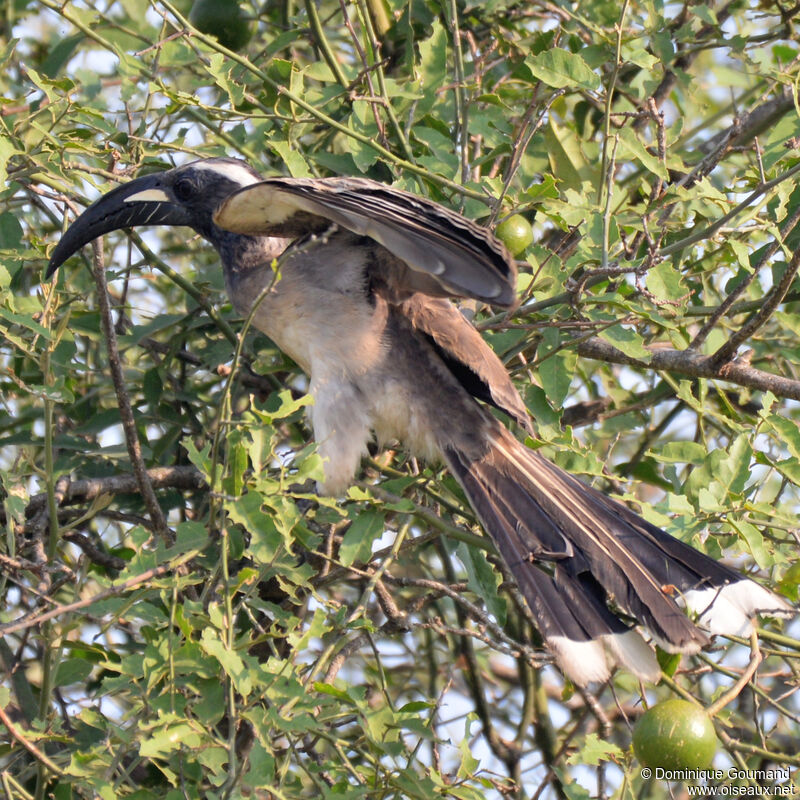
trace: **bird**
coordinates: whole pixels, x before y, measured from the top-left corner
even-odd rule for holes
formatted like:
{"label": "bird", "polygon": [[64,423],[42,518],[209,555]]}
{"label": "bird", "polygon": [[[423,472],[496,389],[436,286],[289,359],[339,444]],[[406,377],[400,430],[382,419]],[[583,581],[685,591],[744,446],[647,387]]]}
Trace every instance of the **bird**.
{"label": "bird", "polygon": [[643,681],[657,682],[662,674],[652,645],[673,653],[696,653],[720,634],[749,635],[757,613],[788,618],[795,610],[786,599],[644,520],[626,505],[561,469],[511,432],[510,425],[534,441],[535,431],[524,402],[502,362],[451,298],[468,298],[510,310],[516,303],[517,264],[503,244],[487,229],[436,202],[363,177],[296,178],[263,177],[244,160],[210,157],[132,179],[101,196],[68,227],[50,255],[47,278],[85,244],[113,230],[151,225],[188,226],[217,250],[231,304],[298,364],[309,378],[310,420],[325,474],[318,491],[340,496],[353,481],[370,442],[400,442],[409,454],[449,468],[525,599],[544,646],[565,676],[579,687],[605,681],[621,666]]}

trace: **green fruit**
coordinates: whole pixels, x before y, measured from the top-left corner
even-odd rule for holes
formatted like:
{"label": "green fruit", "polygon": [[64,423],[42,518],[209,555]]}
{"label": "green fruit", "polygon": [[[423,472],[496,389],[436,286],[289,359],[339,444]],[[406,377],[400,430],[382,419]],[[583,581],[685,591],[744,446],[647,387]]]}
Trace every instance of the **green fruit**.
{"label": "green fruit", "polygon": [[245,16],[238,0],[195,0],[189,15],[189,20],[193,26],[202,32],[215,37],[221,45],[232,51],[238,51],[244,48],[251,38],[253,33],[253,25]]}
{"label": "green fruit", "polygon": [[706,769],[711,765],[718,743],[711,719],[701,707],[681,699],[671,699],[652,707],[643,714],[633,729],[633,745],[635,754],[642,764],[653,769],[660,768],[667,770]]}
{"label": "green fruit", "polygon": [[500,239],[514,256],[518,255],[526,249],[531,243],[533,239],[533,233],[531,225],[522,215],[515,214],[502,221],[497,227],[495,231],[496,236]]}

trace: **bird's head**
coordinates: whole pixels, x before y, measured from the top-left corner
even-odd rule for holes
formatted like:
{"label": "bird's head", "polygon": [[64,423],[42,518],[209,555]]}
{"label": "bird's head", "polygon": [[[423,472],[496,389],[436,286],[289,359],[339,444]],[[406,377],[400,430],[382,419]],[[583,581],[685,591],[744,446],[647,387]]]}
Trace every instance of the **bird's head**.
{"label": "bird's head", "polygon": [[226,237],[230,236],[213,223],[213,213],[228,196],[237,190],[261,180],[260,176],[244,162],[227,158],[215,158],[194,162],[163,172],[151,174],[132,180],[104,195],[89,207],[67,230],[52,253],[47,272],[48,278],[74,253],[87,243],[113,230],[148,225],[189,226],[220,249]]}

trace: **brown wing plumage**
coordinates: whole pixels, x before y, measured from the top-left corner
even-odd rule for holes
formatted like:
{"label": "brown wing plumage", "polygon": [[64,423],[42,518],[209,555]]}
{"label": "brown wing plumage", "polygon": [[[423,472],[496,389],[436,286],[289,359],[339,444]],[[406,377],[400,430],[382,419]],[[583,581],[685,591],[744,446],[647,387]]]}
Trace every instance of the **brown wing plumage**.
{"label": "brown wing plumage", "polygon": [[473,396],[492,405],[508,414],[529,433],[533,434],[532,424],[525,405],[502,362],[473,326],[454,305],[447,300],[427,297],[416,294],[401,303],[399,307],[415,328],[426,336],[450,370]]}
{"label": "brown wing plumage", "polygon": [[[414,271],[427,277],[423,286],[415,286],[412,273],[410,289],[437,294],[472,297],[498,306],[511,307],[515,303],[516,264],[508,250],[490,231],[439,204],[365,178],[292,179],[288,178],[271,178],[233,193],[213,216],[217,225],[234,233],[289,237],[322,232],[333,223],[374,240]],[[441,291],[430,292],[431,283],[437,284]]]}

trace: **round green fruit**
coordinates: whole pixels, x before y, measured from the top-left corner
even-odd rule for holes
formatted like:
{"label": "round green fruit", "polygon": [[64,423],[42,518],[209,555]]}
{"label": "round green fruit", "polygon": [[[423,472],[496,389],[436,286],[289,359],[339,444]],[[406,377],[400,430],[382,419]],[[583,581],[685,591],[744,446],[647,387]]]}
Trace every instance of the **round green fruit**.
{"label": "round green fruit", "polygon": [[495,234],[505,245],[512,254],[516,256],[523,252],[533,241],[533,233],[531,225],[522,215],[516,214],[507,218],[500,223],[495,230]]}
{"label": "round green fruit", "polygon": [[237,0],[195,0],[189,15],[189,20],[193,26],[202,32],[217,38],[220,44],[230,50],[235,51],[241,51],[251,39],[253,32],[253,25],[246,17]]}
{"label": "round green fruit", "polygon": [[647,710],[637,722],[633,730],[633,745],[636,756],[642,764],[653,769],[660,768],[667,770],[707,769],[711,764],[717,749],[718,742],[711,720],[702,708],[690,702],[675,698],[656,705]]}

